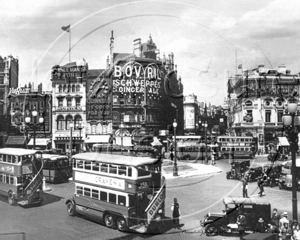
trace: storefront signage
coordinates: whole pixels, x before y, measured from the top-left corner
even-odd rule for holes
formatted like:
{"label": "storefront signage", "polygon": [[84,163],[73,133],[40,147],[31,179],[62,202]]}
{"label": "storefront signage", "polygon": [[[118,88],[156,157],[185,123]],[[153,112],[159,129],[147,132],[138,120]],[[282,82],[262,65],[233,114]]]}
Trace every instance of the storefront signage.
{"label": "storefront signage", "polygon": [[185,129],[195,129],[195,108],[192,106],[185,106],[184,110],[185,110],[184,116],[185,118]]}
{"label": "storefront signage", "polygon": [[80,106],[60,106],[58,107],[57,107],[56,111],[81,111],[82,109],[82,107]]}
{"label": "storefront signage", "polygon": [[84,77],[83,74],[84,72],[84,75],[87,71],[87,65],[79,66],[66,67],[58,66],[59,65],[52,67],[51,78],[52,81],[59,80],[59,81],[73,78],[73,79],[77,81],[77,77]]}
{"label": "storefront signage", "polygon": [[91,184],[97,184],[97,185],[109,187],[124,190],[125,188],[125,180],[118,179],[114,178],[107,177],[80,172],[76,171],[75,174],[75,181],[80,181],[85,182]]}
{"label": "storefront signage", "polygon": [[156,196],[155,197],[150,203],[146,209],[147,216],[147,220],[149,224],[154,217],[157,212],[164,201],[165,197],[165,185],[163,185]]}
{"label": "storefront signage", "polygon": [[117,65],[114,66],[114,77],[120,77],[125,75],[126,77],[130,78],[134,76],[135,78],[144,77],[148,78],[149,79],[161,79],[161,74],[159,69],[157,65],[151,64],[150,64],[145,67],[141,66],[139,63],[135,62],[134,63],[130,62],[130,65],[124,66],[124,67]]}
{"label": "storefront signage", "polygon": [[161,82],[157,80],[142,80],[124,79],[118,80],[120,79],[115,79],[113,82],[113,91],[115,92],[128,93],[144,93],[145,91],[145,85],[147,89],[147,93],[152,94],[158,95],[159,93],[160,86]]}
{"label": "storefront signage", "polygon": [[22,87],[18,88],[10,88],[9,93],[8,95],[14,94],[13,95],[25,94],[29,94],[31,89],[29,88],[25,88]]}

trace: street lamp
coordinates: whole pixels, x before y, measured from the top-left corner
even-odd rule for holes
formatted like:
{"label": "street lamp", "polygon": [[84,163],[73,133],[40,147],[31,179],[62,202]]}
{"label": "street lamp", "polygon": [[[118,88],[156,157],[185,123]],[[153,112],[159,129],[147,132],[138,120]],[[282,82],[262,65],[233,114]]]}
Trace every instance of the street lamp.
{"label": "street lamp", "polygon": [[173,176],[178,176],[177,160],[177,155],[176,150],[177,152],[176,145],[176,133],[177,123],[175,118],[173,123],[174,133],[174,161],[173,172]]}
{"label": "street lamp", "polygon": [[25,121],[27,125],[31,125],[33,129],[33,134],[34,140],[33,145],[33,149],[35,149],[36,141],[36,128],[38,125],[43,123],[44,121],[44,119],[41,115],[39,118],[38,123],[36,119],[36,118],[38,114],[39,113],[35,110],[34,109],[31,113],[33,118],[33,120],[31,123],[31,119],[29,115],[27,115],[26,119],[25,117]]}
{"label": "street lamp", "polygon": [[72,154],[72,148],[73,150],[72,141],[72,132],[74,125],[72,121],[69,123],[70,131],[70,141],[69,145],[70,149],[70,158],[69,158],[71,162]]}
{"label": "street lamp", "polygon": [[199,136],[201,133],[201,120],[199,119],[198,123],[200,124],[198,124],[199,128],[198,131],[199,129]]}
{"label": "street lamp", "polygon": [[297,178],[296,159],[296,153],[298,141],[298,133],[297,128],[300,124],[300,116],[296,114],[298,105],[296,101],[294,99],[289,103],[287,105],[286,111],[282,118],[283,124],[286,128],[286,132],[288,136],[290,144],[290,147],[292,155],[292,167],[291,171],[292,179],[292,210],[293,220],[294,222],[298,222],[297,210],[297,181],[296,176]]}
{"label": "street lamp", "polygon": [[205,163],[207,164],[208,163],[207,148],[207,129],[208,125],[206,121],[205,121],[204,125],[203,123],[205,130]]}
{"label": "street lamp", "polygon": [[81,136],[81,131],[84,127],[84,124],[80,122],[78,123],[76,123],[76,129],[80,130],[79,131],[79,138],[80,136],[79,140],[80,139],[79,151],[80,153],[82,148],[81,147],[82,143]]}

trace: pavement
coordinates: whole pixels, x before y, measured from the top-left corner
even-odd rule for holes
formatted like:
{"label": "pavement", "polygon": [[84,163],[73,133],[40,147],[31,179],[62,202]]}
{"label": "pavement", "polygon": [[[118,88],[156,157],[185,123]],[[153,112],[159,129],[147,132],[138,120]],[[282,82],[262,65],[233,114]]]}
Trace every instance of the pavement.
{"label": "pavement", "polygon": [[200,176],[222,172],[223,171],[219,168],[215,166],[208,164],[193,163],[189,163],[185,161],[177,161],[178,175],[179,176],[173,176],[173,172],[174,168],[173,161],[166,159],[164,159],[162,167],[162,172],[164,176],[166,179],[183,178],[198,176]]}

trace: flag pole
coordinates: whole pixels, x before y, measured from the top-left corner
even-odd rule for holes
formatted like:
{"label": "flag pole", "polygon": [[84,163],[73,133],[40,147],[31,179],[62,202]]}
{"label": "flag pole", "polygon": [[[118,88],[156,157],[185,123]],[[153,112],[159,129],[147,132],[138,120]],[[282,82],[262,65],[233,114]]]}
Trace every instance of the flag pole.
{"label": "flag pole", "polygon": [[236,62],[236,76],[237,74],[237,68],[238,70],[237,65],[237,51],[235,51],[235,56],[236,60],[235,58]]}
{"label": "flag pole", "polygon": [[71,26],[70,24],[69,33],[69,62],[71,62]]}

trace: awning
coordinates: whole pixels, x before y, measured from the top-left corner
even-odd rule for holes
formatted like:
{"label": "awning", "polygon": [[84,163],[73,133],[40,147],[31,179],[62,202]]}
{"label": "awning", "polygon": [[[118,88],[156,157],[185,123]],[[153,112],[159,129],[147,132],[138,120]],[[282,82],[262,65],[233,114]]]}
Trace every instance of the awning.
{"label": "awning", "polygon": [[[50,139],[46,138],[36,138],[35,141],[36,141],[35,144],[37,146],[46,146],[50,141]],[[31,139],[28,144],[28,145],[32,145],[33,147],[34,143],[34,139]]]}
{"label": "awning", "polygon": [[6,145],[24,145],[26,140],[26,136],[9,136],[6,142]]}
{"label": "awning", "polygon": [[109,143],[110,135],[90,135],[86,138],[85,143]]}
{"label": "awning", "polygon": [[290,146],[290,145],[286,137],[278,137],[278,145],[281,146]]}

